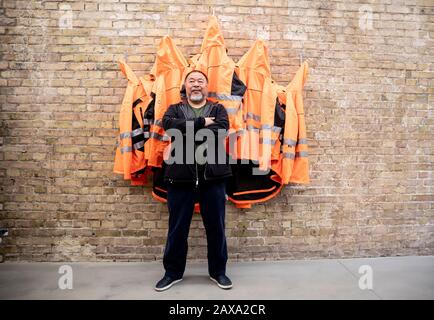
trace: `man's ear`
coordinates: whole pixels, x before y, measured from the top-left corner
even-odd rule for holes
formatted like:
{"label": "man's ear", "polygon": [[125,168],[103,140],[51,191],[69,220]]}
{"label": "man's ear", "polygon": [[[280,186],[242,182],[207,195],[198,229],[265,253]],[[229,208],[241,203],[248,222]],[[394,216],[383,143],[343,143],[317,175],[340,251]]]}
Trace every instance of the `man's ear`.
{"label": "man's ear", "polygon": [[181,98],[186,98],[186,90],[185,85],[184,83],[181,87],[181,88],[180,92]]}

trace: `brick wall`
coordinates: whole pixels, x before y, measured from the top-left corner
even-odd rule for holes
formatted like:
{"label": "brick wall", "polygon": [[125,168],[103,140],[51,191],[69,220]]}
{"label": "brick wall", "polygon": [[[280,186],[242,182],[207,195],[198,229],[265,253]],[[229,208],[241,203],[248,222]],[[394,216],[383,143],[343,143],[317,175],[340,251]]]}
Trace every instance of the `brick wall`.
{"label": "brick wall", "polygon": [[[167,230],[167,208],[151,198],[149,188],[133,187],[112,171],[120,105],[127,82],[118,69],[117,60],[123,56],[140,76],[150,71],[160,37],[166,34],[172,36],[186,57],[198,52],[210,13],[214,11],[221,24],[230,55],[236,62],[259,36],[269,44],[273,76],[282,85],[287,84],[300,63],[300,52],[310,65],[309,77],[305,89],[305,103],[310,159],[311,184],[305,187],[287,186],[277,198],[246,211],[227,204],[227,234],[231,261],[296,258],[420,255],[434,254],[433,238],[434,192],[433,166],[434,158],[433,21],[434,5],[432,1],[355,1],[251,0],[223,1],[150,0],[145,2],[124,0],[100,1],[2,1],[1,6],[0,33],[1,41],[0,82],[1,97],[0,226],[10,230],[0,247],[0,251],[9,260],[48,261],[148,261],[162,258]],[[205,233],[199,215],[195,215],[191,226],[189,259],[206,259]]]}

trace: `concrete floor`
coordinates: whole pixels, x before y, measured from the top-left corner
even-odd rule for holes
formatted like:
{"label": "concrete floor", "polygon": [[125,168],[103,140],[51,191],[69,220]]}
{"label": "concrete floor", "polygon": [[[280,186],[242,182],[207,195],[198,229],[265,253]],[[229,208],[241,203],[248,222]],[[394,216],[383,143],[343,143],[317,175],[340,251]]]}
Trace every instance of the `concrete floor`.
{"label": "concrete floor", "polygon": [[[434,256],[415,256],[413,257],[399,257],[323,260],[298,260],[228,263],[227,273],[234,283],[234,287],[228,291],[220,289],[208,279],[206,263],[189,263],[182,281],[165,292],[155,292],[153,287],[163,274],[162,262],[135,263],[0,263],[0,299],[145,299],[154,300],[159,299],[196,300],[254,299],[263,300],[276,299],[280,300],[295,299],[434,299]],[[69,265],[72,269],[72,289],[60,289],[58,283],[63,274],[58,273],[61,265]],[[360,289],[358,279],[369,276],[366,270],[359,273],[360,266],[369,266],[372,271],[372,289]]]}

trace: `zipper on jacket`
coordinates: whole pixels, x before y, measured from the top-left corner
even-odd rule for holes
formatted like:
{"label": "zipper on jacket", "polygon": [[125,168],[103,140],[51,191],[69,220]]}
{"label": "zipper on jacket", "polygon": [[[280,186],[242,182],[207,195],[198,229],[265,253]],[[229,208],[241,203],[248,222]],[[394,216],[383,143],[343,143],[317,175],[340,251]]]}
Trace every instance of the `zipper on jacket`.
{"label": "zipper on jacket", "polygon": [[197,162],[195,161],[196,178],[196,187],[198,187],[199,180],[198,171]]}
{"label": "zipper on jacket", "polygon": [[204,180],[207,180],[206,173],[206,169],[208,165],[208,163],[206,163],[204,167]]}

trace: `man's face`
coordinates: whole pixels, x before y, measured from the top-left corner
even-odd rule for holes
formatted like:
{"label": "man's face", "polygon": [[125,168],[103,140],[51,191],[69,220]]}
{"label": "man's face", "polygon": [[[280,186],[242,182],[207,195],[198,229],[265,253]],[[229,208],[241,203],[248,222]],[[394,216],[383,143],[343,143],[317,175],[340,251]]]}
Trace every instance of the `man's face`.
{"label": "man's face", "polygon": [[193,72],[186,78],[185,83],[186,94],[189,100],[194,103],[198,103],[203,102],[206,98],[208,94],[207,81],[203,74],[197,72]]}

